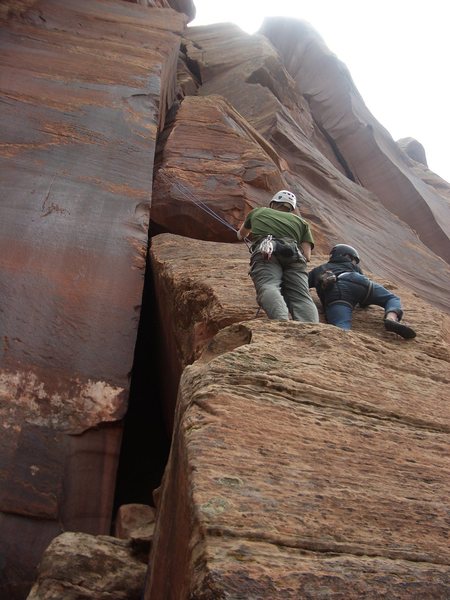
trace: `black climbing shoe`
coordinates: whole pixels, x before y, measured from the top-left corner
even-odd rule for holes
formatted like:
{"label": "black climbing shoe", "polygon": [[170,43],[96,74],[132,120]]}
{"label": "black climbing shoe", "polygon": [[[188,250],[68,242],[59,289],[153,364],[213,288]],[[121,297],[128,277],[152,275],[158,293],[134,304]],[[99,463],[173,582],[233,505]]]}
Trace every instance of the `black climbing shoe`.
{"label": "black climbing shoe", "polygon": [[405,339],[412,339],[416,337],[416,332],[410,327],[400,322],[387,319],[385,319],[384,322],[385,329],[390,332],[396,333]]}

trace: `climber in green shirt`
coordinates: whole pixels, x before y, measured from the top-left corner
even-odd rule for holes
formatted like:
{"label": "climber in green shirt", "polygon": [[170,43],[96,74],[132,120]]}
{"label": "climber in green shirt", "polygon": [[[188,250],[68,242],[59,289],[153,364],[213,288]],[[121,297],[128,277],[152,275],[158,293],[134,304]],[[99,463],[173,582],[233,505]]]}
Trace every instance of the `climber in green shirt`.
{"label": "climber in green shirt", "polygon": [[314,242],[308,223],[294,212],[297,202],[295,194],[283,189],[272,197],[268,208],[260,207],[252,210],[247,216],[237,233],[237,238],[241,240],[249,236],[252,243],[251,249],[250,274],[256,290],[258,303],[264,310],[270,319],[288,320],[290,314],[293,320],[316,323],[319,321],[317,309],[309,292],[306,263],[309,262]]}

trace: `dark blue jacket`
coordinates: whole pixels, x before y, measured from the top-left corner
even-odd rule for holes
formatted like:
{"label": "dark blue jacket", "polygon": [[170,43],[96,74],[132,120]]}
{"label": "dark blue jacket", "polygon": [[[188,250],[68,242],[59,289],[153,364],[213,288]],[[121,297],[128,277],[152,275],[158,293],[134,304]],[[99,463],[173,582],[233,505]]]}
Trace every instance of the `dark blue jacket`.
{"label": "dark blue jacket", "polygon": [[322,303],[325,306],[333,302],[341,301],[355,306],[366,294],[369,290],[370,280],[364,276],[356,278],[352,281],[343,278],[337,279],[335,284],[323,290],[320,281],[320,275],[326,270],[332,271],[337,277],[345,273],[356,273],[362,276],[363,274],[360,267],[344,256],[340,256],[329,260],[330,261],[315,268],[308,274],[309,288],[315,288]]}

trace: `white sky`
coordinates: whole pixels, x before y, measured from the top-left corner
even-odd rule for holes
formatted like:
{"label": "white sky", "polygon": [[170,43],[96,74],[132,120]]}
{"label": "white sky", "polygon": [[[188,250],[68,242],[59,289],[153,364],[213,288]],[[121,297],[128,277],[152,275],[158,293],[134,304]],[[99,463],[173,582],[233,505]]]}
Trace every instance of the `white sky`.
{"label": "white sky", "polygon": [[424,145],[429,168],[450,183],[450,161],[447,157],[447,150],[450,143],[450,76],[448,64],[450,57],[450,3],[445,0],[215,0],[194,0],[198,17],[189,25],[202,25],[219,22],[233,22],[249,33],[257,32],[266,16],[287,16],[308,21],[321,36],[329,48],[349,69],[353,79],[367,106],[377,120],[390,132],[394,139],[413,137]]}

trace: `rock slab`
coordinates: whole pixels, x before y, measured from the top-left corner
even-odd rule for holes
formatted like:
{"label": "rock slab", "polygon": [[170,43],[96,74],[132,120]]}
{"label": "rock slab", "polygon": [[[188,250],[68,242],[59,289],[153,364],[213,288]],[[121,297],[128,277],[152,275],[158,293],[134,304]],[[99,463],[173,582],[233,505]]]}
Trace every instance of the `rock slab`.
{"label": "rock slab", "polygon": [[[418,331],[417,339],[407,342],[384,330],[380,307],[355,310],[354,328],[350,333],[326,324],[279,323],[253,314],[254,290],[247,275],[245,246],[185,240],[165,234],[153,240],[152,254],[157,288],[172,324],[170,346],[184,369],[178,392],[172,448],[160,495],[145,599],[174,598],[326,598],[347,599],[390,597],[409,599],[446,598],[449,593],[448,507],[450,414],[446,400],[450,381],[450,324],[447,317],[396,284],[377,279],[401,295],[409,323]],[[194,333],[218,314],[233,324],[214,328],[201,340]],[[224,288],[219,272],[229,273],[229,284]],[[312,267],[326,257],[315,256]]]}

